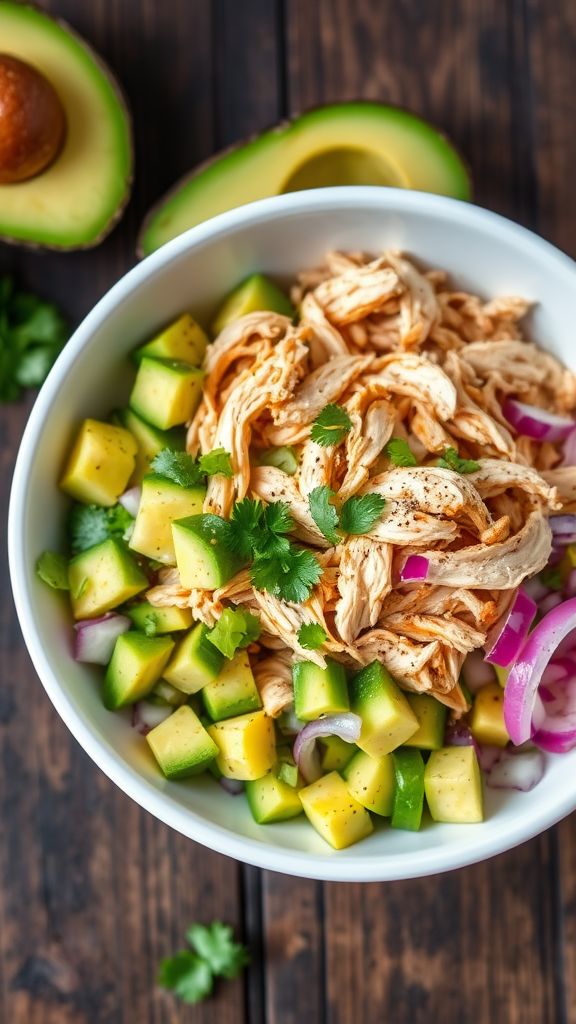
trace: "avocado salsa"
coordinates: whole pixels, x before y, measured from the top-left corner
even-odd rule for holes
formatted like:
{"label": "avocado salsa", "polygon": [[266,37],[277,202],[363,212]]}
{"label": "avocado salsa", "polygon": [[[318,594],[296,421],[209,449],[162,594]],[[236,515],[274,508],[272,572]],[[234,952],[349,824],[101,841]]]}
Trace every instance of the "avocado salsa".
{"label": "avocado salsa", "polygon": [[[319,464],[348,447],[354,428],[354,400],[343,406],[328,398],[309,429],[299,433],[266,419],[250,455],[251,497],[230,498],[245,451],[206,443],[215,387],[235,395],[228,368],[236,359],[237,392],[251,384],[268,358],[267,387],[284,373],[282,388],[295,387],[278,356],[302,346],[291,301],[270,279],[256,273],[229,295],[215,316],[212,340],[187,312],[133,352],[134,381],[127,407],[114,411],[106,422],[88,418],[80,426],[59,483],[71,500],[68,553],[44,553],[37,565],[43,581],[68,593],[75,629],[75,657],[103,665],[102,700],[109,712],[132,708],[132,721],[165,777],[176,781],[207,773],[231,792],[244,791],[251,814],[258,824],[287,821],[304,813],[316,832],[337,851],[369,836],[379,820],[396,829],[420,830],[425,810],[438,822],[472,823],[484,820],[482,754],[488,748],[498,762],[510,746],[503,713],[505,673],[483,662],[481,684],[472,659],[465,660],[449,699],[399,682],[380,656],[353,661],[336,632],[338,591],[335,553],[346,540],[353,551],[383,522],[385,500],[361,491],[338,503],[331,486],[310,487],[308,510],[299,514],[293,491],[298,474],[309,473],[312,484]],[[416,464],[416,458],[400,435],[373,463],[381,472]],[[320,352],[311,346],[319,387],[329,390]],[[325,601],[323,613],[314,611],[319,592]],[[449,474],[470,472],[470,468],[449,466]],[[302,376],[296,350],[294,372]],[[234,415],[244,416],[241,399]],[[196,434],[199,409],[205,410]],[[218,378],[218,359],[226,364]]]}

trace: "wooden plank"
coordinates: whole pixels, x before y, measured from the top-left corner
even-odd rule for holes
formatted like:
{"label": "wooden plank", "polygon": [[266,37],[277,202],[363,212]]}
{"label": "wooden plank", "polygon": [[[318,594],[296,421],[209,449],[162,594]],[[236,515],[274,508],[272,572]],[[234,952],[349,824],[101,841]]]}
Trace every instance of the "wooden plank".
{"label": "wooden plank", "polygon": [[[126,798],[94,768],[56,716],[32,670],[20,638],[8,590],[5,554],[0,553],[4,599],[0,611],[0,660],[4,688],[0,700],[0,813],[7,826],[0,852],[0,1021],[14,1024],[131,1024],[136,1020],[153,1024],[177,1024],[190,1019],[190,1010],[154,986],[159,960],[183,945],[186,926],[194,920],[224,919],[241,931],[239,868],[233,861],[211,854],[167,829]],[[208,154],[214,142],[211,83],[211,0],[163,0],[162,5],[125,0],[79,5],[73,0],[56,0],[43,6],[69,19],[117,69],[129,96],[137,130],[137,175],[133,200],[120,226],[101,247],[86,253],[46,255],[4,246],[0,248],[0,268],[14,272],[23,283],[60,302],[73,322],[78,320],[133,261],[136,229],[150,202],[192,163]],[[1,527],[5,535],[5,514],[13,459],[30,406],[29,402],[0,408],[2,503]],[[221,985],[217,997],[194,1011],[194,1020],[214,1024],[236,1024],[243,1019],[243,981]]]}

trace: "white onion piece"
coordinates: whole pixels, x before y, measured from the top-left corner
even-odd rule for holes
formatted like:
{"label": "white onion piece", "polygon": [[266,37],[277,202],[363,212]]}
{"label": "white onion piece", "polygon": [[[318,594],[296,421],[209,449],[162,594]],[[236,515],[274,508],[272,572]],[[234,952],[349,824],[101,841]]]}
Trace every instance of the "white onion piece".
{"label": "white onion piece", "polygon": [[362,726],[362,720],[359,716],[351,712],[345,712],[341,714],[327,716],[315,720],[307,724],[296,737],[293,752],[294,759],[305,781],[310,783],[316,781],[322,774],[319,757],[316,748],[316,740],[327,736],[337,736],[349,743],[355,743],[360,737]]}
{"label": "white onion piece", "polygon": [[74,657],[76,661],[103,665],[107,665],[111,658],[116,641],[120,635],[129,630],[132,624],[128,617],[111,612],[95,619],[82,620],[73,625],[76,632],[74,643]]}
{"label": "white onion piece", "polygon": [[126,491],[119,497],[118,501],[133,518],[137,516],[142,494],[142,488],[139,486],[134,486]]}
{"label": "white onion piece", "polygon": [[170,706],[154,704],[146,701],[139,701],[133,705],[132,712],[132,727],[142,735],[146,735],[153,729],[167,719],[173,713],[174,708]]}
{"label": "white onion piece", "polygon": [[541,780],[544,774],[545,766],[544,756],[540,750],[532,750],[513,754],[509,751],[503,750],[502,756],[487,774],[487,785],[492,788],[511,789],[527,792],[533,789]]}

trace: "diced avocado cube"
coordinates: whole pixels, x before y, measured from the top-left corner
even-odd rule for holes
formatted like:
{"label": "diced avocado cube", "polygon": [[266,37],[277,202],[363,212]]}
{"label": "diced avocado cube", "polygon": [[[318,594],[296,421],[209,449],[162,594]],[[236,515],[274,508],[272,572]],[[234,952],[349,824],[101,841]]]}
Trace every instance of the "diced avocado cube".
{"label": "diced avocado cube", "polygon": [[222,526],[224,521],[217,516],[207,514],[190,516],[173,522],[172,530],[176,561],[183,587],[191,589],[202,589],[213,590],[223,585],[242,568],[242,561],[226,548],[222,539]]}
{"label": "diced avocado cube", "polygon": [[155,359],[145,356],[141,361],[130,398],[130,406],[140,416],[153,425],[163,430],[185,423],[191,419],[201,399],[204,375],[203,371],[183,362]]}
{"label": "diced avocado cube", "polygon": [[135,702],[148,695],[156,682],[160,678],[174,646],[174,641],[168,637],[150,638],[141,633],[129,631],[118,637],[104,680],[103,701],[107,710],[114,710]]}
{"label": "diced avocado cube", "polygon": [[427,694],[406,693],[406,698],[419,723],[419,727],[416,732],[403,742],[405,746],[428,750],[438,749],[443,746],[447,712],[447,708],[433,697]]}
{"label": "diced avocado cube", "polygon": [[395,784],[394,767],[391,753],[379,758],[374,758],[362,751],[357,751],[342,772],[349,791],[356,800],[370,811],[382,816],[389,817],[392,813]]}
{"label": "diced avocado cube", "polygon": [[510,669],[507,669],[500,666],[493,666],[496,674],[497,680],[502,689],[504,689],[506,685]]}
{"label": "diced avocado cube", "polygon": [[342,849],[355,843],[368,836],[374,830],[369,813],[350,793],[346,783],[337,772],[331,772],[301,790],[299,795],[307,818],[321,837],[336,849]]}
{"label": "diced avocado cube", "polygon": [[339,663],[327,660],[326,668],[322,669],[313,662],[298,662],[293,667],[294,708],[297,718],[303,721],[311,721],[325,714],[333,714],[350,710],[346,674],[343,666]]}
{"label": "diced avocado cube", "polygon": [[122,543],[114,539],[109,539],[78,554],[69,562],[69,575],[70,591],[73,614],[76,619],[94,618],[124,603],[149,586],[149,581]]}
{"label": "diced avocado cube", "polygon": [[202,692],[202,697],[205,709],[212,720],[216,721],[244,714],[259,709],[261,705],[260,697],[251,668],[248,653],[243,650],[238,653],[230,660],[225,662],[223,667],[217,678],[203,687]]}
{"label": "diced avocado cube", "polygon": [[404,748],[391,753],[394,769],[394,789],[391,825],[394,828],[413,831],[418,831],[420,828],[423,810],[424,796],[424,761],[420,750]]}
{"label": "diced avocado cube", "polygon": [[510,740],[504,721],[504,692],[499,684],[496,682],[483,687],[476,693],[470,719],[470,727],[472,734],[478,743],[500,747],[505,747]]}
{"label": "diced avocado cube", "polygon": [[192,514],[201,512],[206,490],[203,486],[182,487],[170,480],[158,475],[145,476],[142,485],[142,494],[130,543],[132,549],[154,560],[173,565],[176,561],[172,533],[172,522]]}
{"label": "diced avocado cube", "polygon": [[329,736],[319,740],[320,750],[320,760],[322,771],[326,774],[332,771],[342,771],[354,756],[358,749],[354,743],[349,743],[337,736]]}
{"label": "diced avocado cube", "polygon": [[217,312],[211,327],[212,334],[216,336],[230,323],[249,313],[260,311],[270,311],[280,313],[292,318],[294,314],[294,310],[287,296],[269,279],[264,274],[256,273],[246,279],[228,295]]}
{"label": "diced avocado cube", "polygon": [[214,759],[217,753],[217,747],[190,706],[182,706],[163,722],[148,733],[146,739],[164,775],[171,779],[186,778],[203,772]]}
{"label": "diced avocado cube", "polygon": [[208,732],[219,748],[216,764],[224,777],[247,781],[260,778],[271,769],[276,759],[274,727],[271,719],[266,716],[262,709],[254,712],[215,723],[208,727]]}
{"label": "diced avocado cube", "polygon": [[137,445],[132,435],[125,428],[87,418],[82,424],[67,462],[60,484],[61,489],[80,502],[109,507],[115,504],[118,498],[124,491],[134,471]]}
{"label": "diced avocado cube", "polygon": [[185,450],[186,435],[184,430],[180,427],[165,431],[151,425],[131,409],[126,409],[117,414],[121,423],[132,435],[136,441],[138,447],[135,466],[131,480],[133,484],[139,484],[145,475],[151,472],[150,467],[152,461],[159,452],[167,448],[176,451],[181,451]]}
{"label": "diced avocado cube", "polygon": [[282,780],[279,776],[272,771],[261,778],[246,782],[246,794],[249,806],[253,817],[257,823],[263,824],[287,820],[295,817],[302,813],[303,809],[298,793],[298,789]]}
{"label": "diced avocado cube", "polygon": [[133,356],[138,363],[143,357],[147,357],[181,361],[197,367],[202,365],[208,342],[208,338],[205,332],[189,313],[184,313],[170,324],[150,341],[136,349]]}
{"label": "diced avocado cube", "polygon": [[258,459],[259,465],[266,466],[271,466],[279,469],[288,475],[292,476],[297,472],[298,466],[298,458],[295,449],[291,446],[281,446],[269,448],[262,451]]}
{"label": "diced avocado cube", "polygon": [[382,664],[374,661],[359,672],[350,683],[351,710],[362,718],[362,730],[357,745],[367,753],[374,757],[381,757],[395,749],[415,733],[418,728],[418,721],[405,696]]}
{"label": "diced avocado cube", "polygon": [[197,623],[184,637],[179,643],[164,673],[165,679],[178,689],[189,694],[194,694],[206,685],[216,679],[223,667],[224,657],[207,638],[208,628],[202,623]]}
{"label": "diced avocado cube", "polygon": [[424,776],[426,799],[431,816],[435,821],[451,823],[476,823],[484,820],[482,777],[474,747],[470,746],[450,746],[432,752],[426,765]]}
{"label": "diced avocado cube", "polygon": [[192,614],[190,608],[180,608],[176,606],[158,607],[153,606],[146,600],[125,610],[125,614],[129,616],[139,630],[152,635],[170,633],[189,629],[192,625]]}
{"label": "diced avocado cube", "polygon": [[179,690],[174,687],[164,679],[159,679],[155,684],[147,699],[152,703],[162,706],[180,707],[188,702],[188,695]]}

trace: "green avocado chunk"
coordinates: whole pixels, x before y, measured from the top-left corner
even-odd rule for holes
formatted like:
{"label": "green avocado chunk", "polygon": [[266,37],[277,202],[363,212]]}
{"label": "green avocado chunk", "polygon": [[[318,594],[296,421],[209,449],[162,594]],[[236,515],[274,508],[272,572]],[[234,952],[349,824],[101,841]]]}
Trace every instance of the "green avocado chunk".
{"label": "green avocado chunk", "polygon": [[304,811],[298,793],[298,788],[291,786],[272,771],[261,778],[246,782],[245,787],[248,803],[254,820],[260,824],[264,824],[286,820],[296,817]]}
{"label": "green avocado chunk", "polygon": [[392,755],[388,754],[380,758],[374,758],[362,751],[358,751],[347,764],[342,773],[350,792],[360,804],[373,812],[382,816],[389,817],[392,813],[395,785]]}
{"label": "green avocado chunk", "polygon": [[151,473],[150,464],[158,453],[164,449],[170,449],[182,452],[185,448],[185,431],[179,427],[166,431],[161,430],[148,423],[131,409],[125,409],[115,414],[122,425],[131,433],[137,444],[137,451],[135,459],[135,466],[132,478],[132,484],[139,484],[145,475]]}
{"label": "green avocado chunk", "polygon": [[391,186],[441,194],[467,200],[471,194],[469,174],[460,156],[445,137],[427,122],[404,110],[375,102],[347,102],[321,107],[306,113],[224,153],[199,168],[164,197],[148,215],[140,234],[139,253],[145,256],[189,228],[219,213],[264,197],[305,189],[337,185],[368,185]]}
{"label": "green avocado chunk", "polygon": [[250,665],[248,653],[243,650],[236,654],[232,660],[227,660],[217,678],[205,685],[202,690],[202,699],[207,713],[213,721],[218,721],[257,710],[261,707],[260,697]]}
{"label": "green avocado chunk", "polygon": [[475,823],[483,821],[483,780],[474,746],[450,746],[432,752],[425,768],[424,783],[427,803],[432,817],[435,821],[455,823]]}
{"label": "green avocado chunk", "polygon": [[293,667],[294,707],[296,717],[302,721],[311,721],[323,715],[349,711],[349,702],[345,670],[340,663],[328,661],[324,670],[312,662],[297,662]]}
{"label": "green avocado chunk", "polygon": [[287,296],[268,278],[262,274],[258,273],[250,276],[229,294],[216,314],[211,327],[212,334],[216,336],[230,323],[249,313],[260,311],[270,311],[279,313],[293,318],[295,311]]}
{"label": "green avocado chunk", "polygon": [[199,514],[180,519],[172,523],[172,530],[176,561],[183,587],[213,590],[225,584],[242,567],[242,563],[223,543],[222,530],[225,524],[220,517],[210,514]]}
{"label": "green avocado chunk", "polygon": [[138,348],[134,353],[134,359],[139,363],[144,356],[182,361],[198,368],[202,364],[208,343],[208,339],[204,331],[189,313],[184,313],[151,340]]}
{"label": "green avocado chunk", "polygon": [[103,701],[107,710],[114,710],[135,702],[148,695],[160,677],[174,647],[174,641],[168,637],[151,638],[141,633],[129,631],[118,637],[104,680]]}
{"label": "green avocado chunk", "polygon": [[176,632],[191,628],[192,624],[192,614],[190,608],[182,608],[175,606],[157,607],[153,606],[146,600],[125,609],[125,614],[129,616],[134,623],[137,629],[149,635],[155,635]]}
{"label": "green avocado chunk", "polygon": [[419,723],[419,729],[403,742],[405,746],[429,750],[439,749],[443,745],[447,711],[447,707],[428,694],[419,694],[407,693],[406,698]]}
{"label": "green avocado chunk", "polygon": [[207,638],[208,628],[202,623],[197,623],[184,637],[179,643],[171,659],[164,672],[164,678],[175,687],[188,694],[196,693],[209,683],[216,679],[222,669],[224,662],[224,657]]}
{"label": "green avocado chunk", "polygon": [[100,242],[115,224],[129,195],[132,172],[132,142],[129,116],[117,84],[103,62],[76,33],[32,4],[3,0],[0,4],[0,50],[33,65],[51,84],[63,105],[66,121],[66,133],[63,146],[51,164],[34,177],[0,186],[0,238],[32,245],[58,249],[74,249],[90,247]]}
{"label": "green avocado chunk", "polygon": [[192,418],[201,399],[204,374],[202,370],[180,361],[153,358],[146,356],[141,360],[130,397],[130,406],[137,414],[152,425],[164,430],[186,423]]}
{"label": "green avocado chunk", "polygon": [[395,783],[393,802],[391,824],[393,828],[414,831],[420,830],[424,800],[424,762],[420,750],[403,748],[392,753]]}
{"label": "green avocado chunk", "polygon": [[188,706],[182,706],[147,734],[146,739],[164,775],[171,779],[186,778],[203,772],[215,758],[218,748],[205,729],[194,711]]}
{"label": "green avocado chunk", "polygon": [[201,512],[206,491],[203,486],[183,487],[164,477],[152,474],[145,477],[142,482],[142,493],[132,535],[129,544],[130,548],[156,561],[174,565],[176,560],[172,532],[172,523],[184,516]]}
{"label": "green avocado chunk", "polygon": [[398,747],[418,730],[418,720],[414,714],[406,698],[381,662],[374,661],[359,672],[350,682],[351,710],[362,718],[362,730],[357,745],[367,753],[374,757],[380,757]]}
{"label": "green avocado chunk", "polygon": [[68,573],[73,614],[76,619],[95,618],[119,606],[149,586],[149,581],[127,550],[124,544],[114,539],[109,539],[80,553],[70,561]]}

